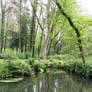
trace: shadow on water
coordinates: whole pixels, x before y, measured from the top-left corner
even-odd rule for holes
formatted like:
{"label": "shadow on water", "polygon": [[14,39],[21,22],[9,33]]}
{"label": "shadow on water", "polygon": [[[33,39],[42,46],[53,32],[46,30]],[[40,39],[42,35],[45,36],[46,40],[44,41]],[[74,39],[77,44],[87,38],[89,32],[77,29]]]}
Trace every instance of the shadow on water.
{"label": "shadow on water", "polygon": [[39,74],[36,76],[28,79],[20,83],[16,83],[8,84],[0,83],[0,92],[92,92],[92,82],[90,82],[86,81],[81,78],[77,76],[72,75],[64,72],[58,72],[60,71],[55,72],[51,71],[52,72],[49,72],[45,74]]}

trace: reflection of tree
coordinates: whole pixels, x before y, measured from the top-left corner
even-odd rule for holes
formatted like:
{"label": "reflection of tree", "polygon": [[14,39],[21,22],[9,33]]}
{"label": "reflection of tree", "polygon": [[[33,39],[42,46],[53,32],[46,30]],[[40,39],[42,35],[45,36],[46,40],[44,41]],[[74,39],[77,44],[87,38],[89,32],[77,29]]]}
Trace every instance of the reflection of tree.
{"label": "reflection of tree", "polygon": [[82,85],[79,91],[79,92],[83,92],[83,85]]}
{"label": "reflection of tree", "polygon": [[[49,83],[49,86],[48,86],[49,88],[47,88],[47,90],[48,92],[54,92],[54,89],[55,89],[55,80],[56,80],[55,76],[53,76],[53,74],[48,74],[49,77],[49,79],[47,80],[48,81],[47,83]],[[48,77],[47,78],[48,78]],[[48,84],[47,84],[48,85]]]}
{"label": "reflection of tree", "polygon": [[47,74],[46,78],[47,76],[46,80],[45,89],[46,87],[46,92],[62,92],[60,91],[65,92],[80,92],[80,91],[80,87],[82,91],[81,92],[83,92],[84,89],[80,86],[83,84],[76,79],[78,81],[73,80],[70,76],[66,74],[60,74],[62,73],[58,74]]}
{"label": "reflection of tree", "polygon": [[[82,85],[79,91],[80,92],[87,92],[87,90],[85,86],[84,88],[84,83],[82,83]],[[92,91],[92,90],[91,89],[91,91]],[[89,92],[89,91],[88,90],[88,92]]]}
{"label": "reflection of tree", "polygon": [[45,76],[42,76],[42,92],[46,92],[46,88],[44,87],[46,87],[45,80]]}
{"label": "reflection of tree", "polygon": [[88,82],[85,86],[85,82],[81,81],[79,81],[77,77],[73,78],[72,76],[62,73],[46,73],[48,74],[44,74],[40,75],[42,74],[36,76],[36,77],[31,78],[20,83],[10,84],[0,84],[0,92],[91,92],[92,90],[91,86],[92,84],[88,84]]}

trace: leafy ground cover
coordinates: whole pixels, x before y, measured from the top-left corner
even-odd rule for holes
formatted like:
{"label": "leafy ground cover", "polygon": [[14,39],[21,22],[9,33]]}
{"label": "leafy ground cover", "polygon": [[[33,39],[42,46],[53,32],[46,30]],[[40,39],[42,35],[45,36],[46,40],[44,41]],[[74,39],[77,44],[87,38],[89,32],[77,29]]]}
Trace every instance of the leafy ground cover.
{"label": "leafy ground cover", "polygon": [[81,60],[82,59],[69,55],[65,54],[67,55],[60,55],[50,56],[46,58],[48,59],[38,59],[32,58],[24,59],[16,58],[18,59],[13,58],[13,55],[11,59],[11,56],[7,58],[7,55],[4,59],[0,59],[0,80],[4,80],[8,78],[15,78],[24,77],[22,76],[26,77],[30,76],[36,72],[46,72],[48,68],[63,69],[68,70],[66,71],[72,72],[76,74],[80,75],[86,78],[87,79],[91,79],[92,75],[92,57],[87,57],[86,60],[87,61],[84,65]]}

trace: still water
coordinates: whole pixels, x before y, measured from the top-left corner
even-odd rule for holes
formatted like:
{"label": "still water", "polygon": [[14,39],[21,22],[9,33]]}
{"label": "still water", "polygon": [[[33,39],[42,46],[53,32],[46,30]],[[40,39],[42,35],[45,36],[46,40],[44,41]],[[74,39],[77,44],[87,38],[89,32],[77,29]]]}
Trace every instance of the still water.
{"label": "still water", "polygon": [[64,72],[56,71],[52,71],[44,74],[39,74],[26,80],[19,83],[14,83],[10,84],[12,83],[8,84],[0,83],[0,92],[92,92],[92,82],[90,81],[86,81],[83,79],[77,76],[72,75]]}

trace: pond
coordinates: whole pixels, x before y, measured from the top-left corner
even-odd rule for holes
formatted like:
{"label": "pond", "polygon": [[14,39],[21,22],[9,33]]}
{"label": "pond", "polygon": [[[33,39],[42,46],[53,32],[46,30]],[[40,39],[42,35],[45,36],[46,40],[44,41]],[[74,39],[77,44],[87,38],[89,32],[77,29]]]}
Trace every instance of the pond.
{"label": "pond", "polygon": [[6,83],[8,84],[2,83],[0,83],[0,92],[92,92],[92,82],[88,81],[85,80],[77,76],[75,76],[71,74],[61,71],[50,71],[50,72],[42,74],[39,74],[30,78],[27,79],[19,83],[8,83],[10,84]]}

